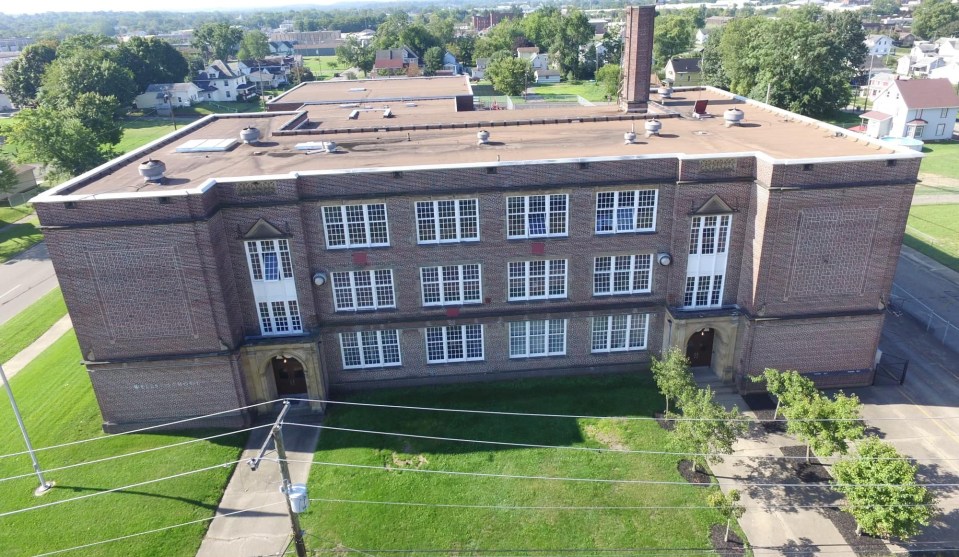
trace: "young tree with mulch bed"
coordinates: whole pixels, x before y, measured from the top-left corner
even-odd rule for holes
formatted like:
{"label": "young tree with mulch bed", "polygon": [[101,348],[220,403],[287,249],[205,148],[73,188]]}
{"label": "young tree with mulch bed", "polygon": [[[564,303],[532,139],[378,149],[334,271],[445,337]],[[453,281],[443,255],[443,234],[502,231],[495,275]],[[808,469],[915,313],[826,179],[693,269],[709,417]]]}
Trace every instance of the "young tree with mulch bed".
{"label": "young tree with mulch bed", "polygon": [[777,404],[774,413],[773,420],[778,418],[781,407],[784,402],[787,406],[792,402],[808,399],[818,394],[818,390],[813,382],[795,371],[782,372],[771,368],[766,368],[762,375],[752,377],[752,382],[765,382],[769,393],[775,396]]}
{"label": "young tree with mulch bed", "polygon": [[666,405],[664,417],[669,418],[669,404],[671,399],[679,403],[686,393],[695,389],[695,383],[689,365],[689,360],[682,351],[674,347],[665,353],[662,359],[652,357],[652,374],[660,393],[666,398]]}
{"label": "young tree with mulch bed", "polygon": [[924,487],[916,483],[918,467],[905,459],[891,444],[884,442],[873,436],[859,444],[856,457],[844,459],[834,465],[835,482],[834,489],[846,496],[848,502],[844,509],[857,520],[857,533],[866,533],[884,538],[895,537],[907,539],[917,535],[937,511],[935,497]]}
{"label": "young tree with mulch bed", "polygon": [[865,428],[860,418],[860,402],[856,395],[847,396],[840,391],[832,399],[819,393],[809,398],[800,398],[789,403],[783,410],[787,420],[787,432],[807,444],[806,461],[810,461],[811,452],[815,452],[818,456],[831,456],[838,453],[844,455],[848,453],[850,441],[862,438]]}
{"label": "young tree with mulch bed", "polygon": [[720,404],[714,401],[714,394],[709,387],[687,391],[682,399],[683,419],[678,420],[672,433],[671,443],[680,450],[698,454],[693,459],[696,472],[704,472],[705,464],[722,462],[722,455],[732,454],[734,442],[747,431],[747,424],[738,408],[734,406],[731,410],[727,410]]}
{"label": "young tree with mulch bed", "polygon": [[730,490],[729,494],[725,494],[721,491],[717,491],[707,496],[707,504],[712,507],[717,509],[722,516],[726,519],[726,526],[725,530],[724,541],[728,543],[729,539],[730,529],[732,520],[740,518],[745,513],[745,507],[739,504],[740,494],[737,490]]}

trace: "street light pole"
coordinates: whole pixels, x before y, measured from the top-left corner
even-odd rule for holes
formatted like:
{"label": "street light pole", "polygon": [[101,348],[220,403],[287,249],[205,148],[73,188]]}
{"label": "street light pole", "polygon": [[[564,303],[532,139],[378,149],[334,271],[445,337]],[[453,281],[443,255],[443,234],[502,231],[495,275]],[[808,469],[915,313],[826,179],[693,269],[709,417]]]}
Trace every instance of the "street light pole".
{"label": "street light pole", "polygon": [[174,112],[172,101],[172,95],[169,93],[164,93],[164,99],[168,102],[170,110],[171,120],[175,132],[177,130]]}
{"label": "street light pole", "polygon": [[32,461],[33,467],[39,481],[39,486],[34,492],[35,495],[41,495],[53,487],[53,483],[47,482],[44,477],[30,440],[17,404],[14,397],[10,384],[3,370],[2,365],[0,365],[0,377],[4,385],[16,418],[17,422],[22,434],[30,457]]}

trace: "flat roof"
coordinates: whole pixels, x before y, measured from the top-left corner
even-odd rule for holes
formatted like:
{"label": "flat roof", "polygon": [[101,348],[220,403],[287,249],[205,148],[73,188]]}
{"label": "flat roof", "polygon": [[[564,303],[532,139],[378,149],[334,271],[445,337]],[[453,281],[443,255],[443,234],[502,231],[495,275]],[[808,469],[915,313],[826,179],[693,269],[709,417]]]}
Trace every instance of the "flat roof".
{"label": "flat roof", "polygon": [[473,95],[468,76],[451,76],[404,78],[390,78],[332,81],[305,82],[271,100],[267,105],[288,104],[369,102],[379,99],[451,98],[464,95]]}
{"label": "flat roof", "polygon": [[[36,201],[55,201],[58,195],[136,194],[142,192],[171,192],[191,190],[213,180],[224,181],[261,176],[289,176],[294,173],[458,164],[495,165],[523,161],[643,156],[712,156],[736,153],[763,154],[774,160],[793,161],[896,155],[904,157],[921,156],[839,128],[713,89],[679,90],[664,108],[672,113],[661,117],[662,129],[659,137],[644,138],[644,120],[628,121],[615,106],[574,106],[517,110],[488,110],[456,112],[450,100],[423,101],[414,106],[390,104],[394,118],[382,118],[382,105],[376,104],[353,120],[346,117],[351,110],[333,105],[308,107],[308,111],[225,115],[212,115],[41,195]],[[239,138],[240,131],[250,125],[261,130],[260,144],[240,144],[220,152],[176,152],[178,147],[189,141]],[[145,183],[138,173],[138,164],[149,158],[161,160],[166,166],[165,183]],[[724,127],[723,110],[735,105],[746,113],[743,126]],[[697,100],[709,100],[707,111],[716,117],[701,119],[692,117],[692,107]],[[335,141],[339,146],[334,154],[323,152],[319,145],[296,147],[302,143]],[[482,128],[490,131],[489,145],[477,145],[477,131]],[[633,127],[639,136],[636,144],[626,145],[623,134]],[[413,80],[389,81],[409,87]],[[299,123],[300,129],[281,131]]]}

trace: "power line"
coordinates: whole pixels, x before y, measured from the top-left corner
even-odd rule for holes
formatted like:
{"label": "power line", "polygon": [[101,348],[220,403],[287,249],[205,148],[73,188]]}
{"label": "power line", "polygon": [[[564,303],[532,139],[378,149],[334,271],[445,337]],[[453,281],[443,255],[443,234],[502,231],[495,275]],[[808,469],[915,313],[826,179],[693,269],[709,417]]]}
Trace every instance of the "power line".
{"label": "power line", "polygon": [[36,510],[61,504],[117,492],[136,487],[147,485],[198,473],[226,467],[243,461],[246,459],[240,459],[206,467],[192,470],[160,478],[149,480],[115,488],[51,502],[24,508],[0,513],[0,518],[25,512]]}
{"label": "power line", "polygon": [[[395,468],[380,466],[303,460],[297,459],[287,459],[287,462],[323,466],[378,470],[379,471],[399,471],[405,473],[418,473],[476,477],[554,481],[563,481],[593,483],[654,485],[669,485],[708,488],[717,484],[700,484],[683,481],[594,478],[563,477],[532,475],[518,475],[442,470],[410,468]],[[745,487],[766,488],[770,487],[795,488],[873,487],[900,488],[905,486],[898,484],[825,483],[819,484],[785,483],[737,483],[737,487]],[[917,483],[909,485],[931,488],[954,488],[959,487],[959,483]],[[274,457],[265,460],[278,461]]]}
{"label": "power line", "polygon": [[[65,470],[119,459],[182,446],[190,444],[243,433],[266,427],[270,427],[271,424],[260,425],[201,438],[197,438],[170,444],[102,458],[51,468],[46,468],[44,472],[52,472]],[[35,475],[32,473],[26,473],[0,479],[0,483],[12,480],[19,479]]]}
{"label": "power line", "polygon": [[[679,416],[671,416],[667,418],[659,418],[643,416],[605,416],[566,414],[532,413],[432,407],[408,406],[340,401],[324,399],[294,398],[288,398],[291,401],[393,409],[489,415],[574,419],[611,419],[629,421],[717,421],[712,418],[690,418]],[[781,423],[785,425],[790,421],[797,422],[863,422],[866,418],[838,418],[796,419],[792,420],[782,419],[738,418],[722,421],[731,422],[764,423]],[[959,415],[950,416],[884,417],[868,418],[869,421],[906,421],[959,419]]]}
{"label": "power line", "polygon": [[210,517],[144,531],[99,541],[57,550],[35,555],[34,557],[45,557],[106,544],[124,540],[136,537],[169,530],[204,522],[208,522],[220,517],[226,517],[262,509],[281,504],[284,502],[280,501],[221,514],[216,514]]}
{"label": "power line", "polygon": [[[317,424],[305,424],[284,421],[284,425],[356,433],[403,437],[439,441],[472,443],[515,447],[569,450],[602,453],[637,454],[672,456],[710,457],[714,456],[736,458],[806,460],[806,456],[770,455],[750,455],[715,453],[678,452],[626,449],[586,447],[565,445],[552,445],[458,438],[369,430],[347,428]],[[864,460],[908,460],[911,458],[899,457],[858,457]],[[934,457],[922,460],[950,461],[957,461],[959,458]]]}
{"label": "power line", "polygon": [[[579,557],[587,557],[591,555],[607,556],[624,554],[629,555],[641,555],[645,557],[673,557],[678,554],[683,555],[741,555],[743,551],[734,549],[644,547],[630,548],[552,548],[546,549],[532,548],[484,549],[449,548],[445,549],[356,549],[341,547],[312,549],[311,553],[315,555],[334,553],[342,553],[345,548],[368,555],[415,555],[438,554],[442,555],[461,554],[477,557],[492,555],[499,557],[538,555],[575,555]],[[775,551],[777,555],[810,555],[810,549],[801,547],[767,546],[748,545],[748,549],[754,551]],[[813,544],[817,549],[815,554],[855,554],[851,544]],[[884,549],[889,554],[898,555],[950,551],[958,551],[959,547],[937,547],[925,549]],[[957,543],[956,542],[913,542],[909,545],[920,543]]]}
{"label": "power line", "polygon": [[[163,428],[226,414],[277,402],[277,400],[272,400],[208,414],[145,427],[123,432],[85,439],[44,447],[34,448],[35,452],[49,450],[113,438]],[[28,453],[27,450],[18,452],[0,455],[0,459],[23,455]]]}

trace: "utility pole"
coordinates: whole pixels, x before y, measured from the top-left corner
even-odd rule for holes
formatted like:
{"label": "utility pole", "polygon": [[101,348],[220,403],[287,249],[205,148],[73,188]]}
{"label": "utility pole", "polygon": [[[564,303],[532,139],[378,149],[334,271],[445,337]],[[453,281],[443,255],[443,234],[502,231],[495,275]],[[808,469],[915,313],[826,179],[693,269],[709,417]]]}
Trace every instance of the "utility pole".
{"label": "utility pole", "polygon": [[3,370],[2,365],[0,365],[0,377],[4,385],[12,407],[14,412],[15,417],[25,442],[35,472],[39,481],[39,486],[33,493],[38,496],[43,494],[53,487],[53,483],[48,483],[44,477],[30,440],[17,404],[14,397],[10,384]]}
{"label": "utility pole", "polygon": [[282,433],[282,423],[290,407],[289,401],[283,400],[284,406],[272,427],[269,435],[262,446],[258,456],[250,459],[248,464],[255,472],[266,451],[271,437],[274,443],[282,479],[281,491],[284,495],[290,520],[297,557],[307,557],[307,551],[298,515],[294,510],[290,497],[292,485]]}

